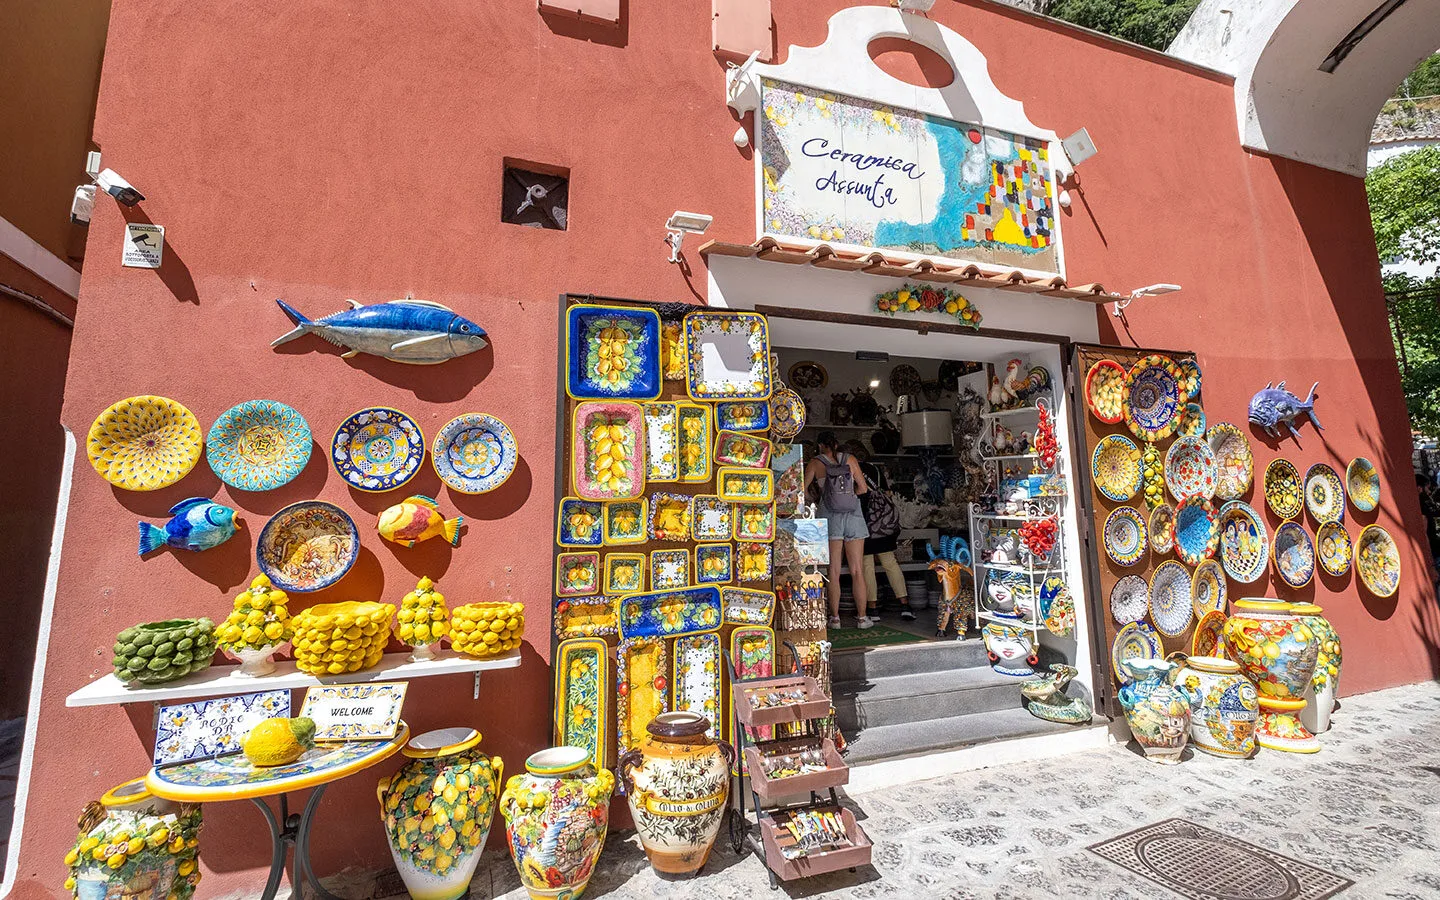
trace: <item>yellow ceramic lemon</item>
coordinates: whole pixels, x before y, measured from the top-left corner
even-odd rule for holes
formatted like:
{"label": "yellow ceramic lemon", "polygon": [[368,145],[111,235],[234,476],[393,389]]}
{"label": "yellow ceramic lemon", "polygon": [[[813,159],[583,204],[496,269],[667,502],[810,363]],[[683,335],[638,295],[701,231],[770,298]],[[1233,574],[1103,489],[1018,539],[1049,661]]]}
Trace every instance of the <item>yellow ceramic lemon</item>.
{"label": "yellow ceramic lemon", "polygon": [[256,766],[275,766],[288,764],[296,761],[308,750],[314,747],[315,722],[307,716],[289,719],[276,717],[263,720],[252,729],[243,741],[243,749],[247,758]]}

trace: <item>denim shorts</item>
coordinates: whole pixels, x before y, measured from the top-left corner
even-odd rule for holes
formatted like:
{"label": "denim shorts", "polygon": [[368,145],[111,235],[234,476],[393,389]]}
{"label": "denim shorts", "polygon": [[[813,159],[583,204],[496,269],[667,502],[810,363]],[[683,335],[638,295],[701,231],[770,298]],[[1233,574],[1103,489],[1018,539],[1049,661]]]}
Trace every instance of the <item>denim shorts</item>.
{"label": "denim shorts", "polygon": [[869,537],[869,531],[863,516],[859,511],[842,513],[828,513],[826,517],[828,522],[828,536],[830,541],[845,540],[862,540]]}

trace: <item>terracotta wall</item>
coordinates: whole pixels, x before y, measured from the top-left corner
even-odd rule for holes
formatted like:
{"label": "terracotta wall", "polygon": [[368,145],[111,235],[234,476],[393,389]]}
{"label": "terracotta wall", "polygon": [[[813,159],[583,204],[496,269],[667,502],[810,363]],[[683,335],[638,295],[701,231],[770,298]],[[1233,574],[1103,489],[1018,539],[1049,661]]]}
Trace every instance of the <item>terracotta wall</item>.
{"label": "terracotta wall", "polygon": [[[166,225],[165,266],[157,272],[118,267],[123,218],[112,203],[97,205],[63,421],[82,436],[98,411],[125,395],[154,392],[184,401],[207,427],[230,404],[263,396],[291,403],[308,418],[322,447],[341,418],[364,405],[393,404],[416,416],[428,433],[462,410],[497,413],[516,431],[524,462],[501,492],[467,499],[444,493],[428,470],[413,483],[471,521],[461,547],[396,548],[368,531],[378,510],[400,498],[350,492],[319,453],[300,479],[280,491],[249,496],[223,488],[203,464],[179,485],[152,495],[117,492],[82,465],[77,470],[20,864],[18,897],[52,896],[78,808],[107,788],[145,770],[151,737],[149,707],[65,709],[64,695],[106,671],[113,634],[132,623],[190,613],[218,616],[253,573],[253,535],[270,513],[297,498],[322,497],[352,510],[366,530],[361,563],[340,585],[305,600],[398,598],[422,572],[438,578],[452,603],[511,594],[528,605],[524,667],[485,678],[478,702],[466,677],[428,679],[412,688],[406,715],[415,729],[472,723],[513,770],[548,739],[550,554],[553,502],[557,295],[564,290],[656,300],[703,300],[705,272],[691,240],[685,268],[666,263],[661,224],[677,208],[714,214],[710,238],[753,240],[753,163],[730,142],[736,123],[723,102],[723,68],[709,51],[709,3],[630,4],[625,23],[610,29],[537,15],[532,4],[420,0],[397,17],[386,4],[261,2],[239,7],[124,5],[113,14],[95,132],[108,160],[152,198],[130,215]],[[1023,99],[1033,120],[1062,134],[1087,126],[1101,154],[1080,168],[1081,190],[1063,222],[1071,278],[1125,289],[1166,280],[1185,285],[1183,294],[1137,303],[1115,340],[1196,350],[1206,371],[1207,412],[1239,419],[1251,392],[1269,378],[1322,383],[1323,438],[1307,434],[1303,461],[1367,454],[1382,464],[1389,490],[1378,520],[1418,536],[1418,507],[1406,474],[1407,428],[1388,337],[1360,181],[1240,150],[1229,81],[991,4],[943,0],[934,15],[980,45],[1002,90]],[[289,326],[272,301],[280,295],[310,315],[408,295],[445,302],[490,329],[493,348],[438,368],[402,368],[364,357],[342,361],[337,349],[310,337],[273,352],[266,345]],[[1345,692],[1431,678],[1437,670],[1433,602],[1413,540],[1405,545],[1406,584],[1397,602],[1363,600],[1350,585],[1328,605],[1347,644]],[[205,554],[135,557],[134,525],[197,493],[239,506],[249,524],[241,539]],[[346,780],[326,796],[314,850],[320,871],[388,865],[368,774]],[[241,803],[206,808],[206,895],[256,888],[265,857],[258,814]],[[570,167],[570,229],[562,233],[498,222],[503,157]],[[775,6],[780,45],[819,43],[840,0]]]}

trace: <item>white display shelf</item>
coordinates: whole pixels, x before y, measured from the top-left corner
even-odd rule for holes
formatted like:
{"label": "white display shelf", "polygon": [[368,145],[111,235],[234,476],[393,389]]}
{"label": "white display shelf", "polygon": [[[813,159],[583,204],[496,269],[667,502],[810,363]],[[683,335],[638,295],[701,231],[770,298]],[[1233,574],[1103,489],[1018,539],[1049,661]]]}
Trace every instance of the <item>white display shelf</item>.
{"label": "white display shelf", "polygon": [[980,610],[977,613],[978,618],[989,621],[1020,626],[1033,630],[1039,626],[1039,622],[991,612]]}
{"label": "white display shelf", "polygon": [[1036,515],[1014,514],[976,514],[972,517],[978,520],[997,521],[1038,521],[1050,519],[1055,519],[1056,515]]}
{"label": "white display shelf", "polygon": [[66,697],[66,707],[79,707],[177,700],[279,689],[307,688],[312,686],[402,680],[440,675],[476,673],[483,671],[516,668],[522,663],[519,649],[500,656],[482,659],[461,656],[451,651],[440,651],[434,660],[411,662],[408,653],[388,653],[375,667],[343,675],[319,677],[299,671],[293,661],[277,661],[275,673],[256,677],[239,675],[239,666],[214,666],[177,680],[150,687],[128,687],[111,672]]}
{"label": "white display shelf", "polygon": [[998,571],[1029,575],[1041,575],[1063,571],[1062,567],[1058,566],[1044,567],[1029,567],[1018,565],[978,562],[975,567]]}
{"label": "white display shelf", "polygon": [[987,412],[981,414],[983,419],[994,419],[1006,417],[1024,413],[1035,413],[1038,407],[1030,406],[1026,406],[1010,409]]}
{"label": "white display shelf", "polygon": [[983,461],[994,462],[1015,459],[1039,459],[1039,454],[1033,452],[1021,454],[1003,454],[982,457]]}

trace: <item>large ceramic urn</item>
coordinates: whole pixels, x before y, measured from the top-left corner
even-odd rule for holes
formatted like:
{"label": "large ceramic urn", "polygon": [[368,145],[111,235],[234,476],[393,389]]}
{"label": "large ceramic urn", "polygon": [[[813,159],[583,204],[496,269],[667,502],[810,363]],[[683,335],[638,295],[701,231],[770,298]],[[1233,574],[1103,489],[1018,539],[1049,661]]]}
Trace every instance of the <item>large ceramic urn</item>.
{"label": "large ceramic urn", "polygon": [[686,876],[698,872],[704,865],[715,842],[726,811],[730,773],[735,757],[733,748],[725,742],[712,740],[706,734],[711,724],[705,716],[687,711],[660,714],[647,725],[647,735],[638,746],[622,755],[617,774],[624,785],[630,809],[643,847],[655,871],[663,876]]}
{"label": "large ceramic urn", "polygon": [[153,796],[139,778],[110,789],[100,800],[89,803],[79,818],[77,839],[64,859],[69,873],[64,886],[70,895],[81,900],[190,900],[201,877],[198,866],[198,835],[202,823],[200,805],[175,803]]}
{"label": "large ceramic urn", "polygon": [[1331,716],[1336,704],[1342,661],[1342,651],[1339,636],[1323,614],[1322,608],[1314,604],[1296,604],[1291,611],[1302,619],[1319,640],[1316,666],[1305,694],[1307,704],[1301,713],[1302,724],[1313,733],[1318,734],[1329,729]]}
{"label": "large ceramic urn", "polygon": [[1175,677],[1174,686],[1188,697],[1191,708],[1190,741],[1196,748],[1210,754],[1224,757],[1247,758],[1257,749],[1254,733],[1259,713],[1257,691],[1251,681],[1242,675],[1238,663],[1217,657],[1193,656],[1184,661]]}
{"label": "large ceramic urn", "polygon": [[382,818],[396,866],[413,900],[453,900],[466,894],[488,835],[504,762],[498,757],[489,757],[477,749],[482,735],[470,727],[438,729],[411,738],[401,752],[411,760],[394,775],[380,779],[377,788]]}
{"label": "large ceramic urn", "polygon": [[596,770],[590,762],[590,750],[566,746],[539,751],[526,759],[526,772],[511,777],[500,799],[500,813],[505,818],[509,850],[527,893],[536,900],[574,900],[582,895],[605,843],[614,777],[607,769]]}
{"label": "large ceramic urn", "polygon": [[1230,657],[1240,664],[1242,673],[1257,685],[1260,714],[1256,731],[1258,743],[1263,747],[1290,752],[1312,753],[1320,750],[1317,738],[1301,723],[1300,714],[1306,704],[1304,697],[1315,669],[1320,645],[1319,638],[1287,602],[1263,598],[1246,598],[1232,603],[1233,611],[1223,629]]}
{"label": "large ceramic urn", "polygon": [[1038,663],[1037,646],[1034,634],[1024,624],[1013,624],[990,621],[982,629],[982,635],[992,669],[999,674],[1017,677],[1027,677],[1034,674],[1033,666]]}
{"label": "large ceramic urn", "polygon": [[1133,735],[1148,760],[1171,766],[1180,762],[1189,734],[1191,710],[1188,698],[1170,683],[1179,667],[1172,661],[1149,658],[1134,658],[1125,660],[1120,664],[1128,679],[1117,694]]}

